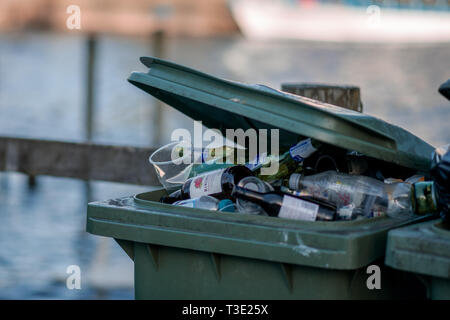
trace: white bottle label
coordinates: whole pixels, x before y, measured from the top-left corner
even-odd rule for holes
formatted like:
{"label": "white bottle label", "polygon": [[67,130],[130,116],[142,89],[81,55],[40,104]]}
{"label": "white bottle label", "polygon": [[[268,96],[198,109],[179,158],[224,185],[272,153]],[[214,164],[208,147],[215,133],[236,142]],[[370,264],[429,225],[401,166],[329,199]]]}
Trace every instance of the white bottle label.
{"label": "white bottle label", "polygon": [[191,182],[189,191],[191,198],[196,198],[204,195],[208,195],[222,192],[222,188],[221,181],[222,174],[225,169],[218,169],[198,176],[193,178],[192,182]]}
{"label": "white bottle label", "polygon": [[319,205],[300,199],[288,196],[284,196],[283,199],[282,206],[279,212],[279,217],[283,218],[299,220],[314,221],[316,220],[317,214],[319,209]]}
{"label": "white bottle label", "polygon": [[354,208],[354,205],[352,204],[339,208],[337,211],[337,213],[340,219],[345,220],[351,220]]}
{"label": "white bottle label", "polygon": [[295,145],[295,146],[291,147],[289,151],[292,158],[296,161],[301,162],[308,157],[317,150],[317,149],[312,146],[312,143],[310,138],[309,138],[302,141]]}

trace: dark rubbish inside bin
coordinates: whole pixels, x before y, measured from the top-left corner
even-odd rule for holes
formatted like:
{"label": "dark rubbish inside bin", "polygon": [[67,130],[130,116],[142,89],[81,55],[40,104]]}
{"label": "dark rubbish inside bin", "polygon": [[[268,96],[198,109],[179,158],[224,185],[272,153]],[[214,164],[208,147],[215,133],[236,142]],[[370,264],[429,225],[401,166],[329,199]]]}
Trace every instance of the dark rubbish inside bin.
{"label": "dark rubbish inside bin", "polygon": [[[431,169],[431,176],[435,186],[439,204],[440,204],[441,215],[443,222],[443,226],[450,230],[450,145],[449,145],[436,149],[433,154],[433,159]],[[449,87],[448,83],[450,80],[447,83],[447,87]]]}

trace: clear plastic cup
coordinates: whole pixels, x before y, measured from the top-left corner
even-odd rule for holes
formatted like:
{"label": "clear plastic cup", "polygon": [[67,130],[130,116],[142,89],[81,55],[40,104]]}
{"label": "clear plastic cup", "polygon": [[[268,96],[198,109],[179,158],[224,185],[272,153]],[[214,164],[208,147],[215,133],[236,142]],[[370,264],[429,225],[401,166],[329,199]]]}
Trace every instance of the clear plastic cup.
{"label": "clear plastic cup", "polygon": [[[156,172],[158,178],[163,187],[167,190],[170,191],[177,189],[188,179],[193,166],[195,162],[193,157],[197,154],[193,152],[193,148],[189,142],[181,141],[177,141],[166,145],[158,149],[149,157],[149,161],[153,166]],[[183,150],[183,154],[180,154],[179,150]]]}
{"label": "clear plastic cup", "polygon": [[[171,191],[179,188],[188,178],[205,172],[228,167],[234,165],[231,163],[222,163],[222,155],[218,154],[215,158],[210,156],[208,151],[211,147],[203,149],[203,148],[194,147],[190,141],[177,141],[168,144],[158,149],[149,157],[149,161],[155,169],[158,178],[160,182],[166,190]],[[219,148],[224,145],[218,144],[213,148]],[[183,149],[183,155],[178,153]],[[215,162],[220,159],[219,163]],[[232,147],[227,144],[230,149]]]}

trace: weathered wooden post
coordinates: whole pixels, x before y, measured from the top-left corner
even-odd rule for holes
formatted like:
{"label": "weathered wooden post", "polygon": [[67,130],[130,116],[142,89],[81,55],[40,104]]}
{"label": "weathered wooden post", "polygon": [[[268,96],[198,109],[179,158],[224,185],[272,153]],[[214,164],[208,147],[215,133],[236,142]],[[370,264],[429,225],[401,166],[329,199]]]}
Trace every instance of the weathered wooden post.
{"label": "weathered wooden post", "polygon": [[359,112],[363,112],[363,106],[361,99],[360,88],[356,86],[346,85],[336,85],[312,83],[284,83],[280,86],[282,91],[306,97],[353,110]]}
{"label": "weathered wooden post", "polygon": [[89,34],[87,38],[86,47],[86,71],[85,92],[86,96],[85,105],[85,140],[89,142],[92,140],[93,130],[94,104],[94,77],[96,58],[97,40],[97,36],[94,34]]}
{"label": "weathered wooden post", "polygon": [[[86,61],[85,100],[85,142],[92,142],[93,134],[94,110],[94,89],[95,83],[94,83],[96,59],[97,41],[97,35],[92,33],[87,36],[86,49]],[[92,195],[90,182],[87,180],[85,184],[86,199],[88,202],[92,200]]]}
{"label": "weathered wooden post", "polygon": [[[162,128],[163,114],[163,105],[161,101],[155,99],[154,104],[152,120],[153,130],[152,129],[153,137],[153,145],[160,145],[161,143]],[[163,30],[158,30],[153,33],[152,40],[152,45],[153,55],[159,58],[164,58],[165,54],[165,34]]]}

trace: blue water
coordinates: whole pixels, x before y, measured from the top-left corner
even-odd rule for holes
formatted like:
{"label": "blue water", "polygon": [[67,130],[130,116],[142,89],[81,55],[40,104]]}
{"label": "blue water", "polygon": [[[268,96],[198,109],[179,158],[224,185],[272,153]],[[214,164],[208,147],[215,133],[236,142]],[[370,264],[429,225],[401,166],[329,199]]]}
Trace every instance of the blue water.
{"label": "blue water", "polygon": [[[450,104],[436,92],[439,85],[450,77],[450,44],[416,45],[377,45],[335,44],[304,42],[256,42],[237,37],[214,39],[168,39],[165,50],[168,59],[226,78],[244,82],[265,84],[279,89],[281,82],[314,82],[359,85],[361,89],[365,112],[399,125],[414,133],[433,145],[450,144]],[[26,175],[14,173],[0,173],[0,299],[133,299],[133,264],[113,240],[89,235],[85,231],[86,202],[130,195],[151,188],[100,182],[91,183],[90,194],[84,182],[66,178],[38,177],[36,188],[28,188]],[[26,33],[18,34],[0,35],[0,135],[5,135],[75,141],[82,141],[84,136],[83,90],[85,63],[85,38],[77,34]],[[173,129],[183,127],[192,130],[192,121],[166,105],[163,110],[160,142],[155,140],[154,99],[125,81],[132,70],[145,70],[137,58],[152,53],[151,42],[145,39],[106,36],[99,39],[98,58],[96,69],[94,141],[101,143],[152,146],[168,142]],[[79,265],[81,270],[81,290],[69,290],[66,286],[68,265]]]}

